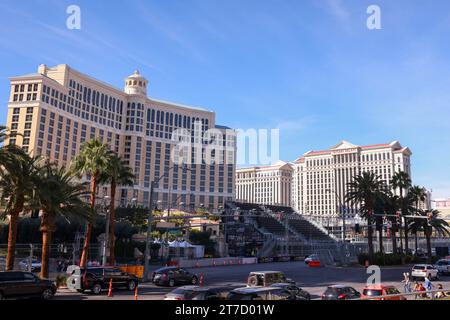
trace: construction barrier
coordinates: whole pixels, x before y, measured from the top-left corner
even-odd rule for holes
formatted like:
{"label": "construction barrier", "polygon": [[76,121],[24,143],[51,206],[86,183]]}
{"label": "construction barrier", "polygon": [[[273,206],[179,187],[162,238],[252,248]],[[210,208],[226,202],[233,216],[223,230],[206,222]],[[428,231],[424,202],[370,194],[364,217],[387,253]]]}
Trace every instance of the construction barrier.
{"label": "construction barrier", "polygon": [[140,279],[142,279],[143,278],[144,268],[143,266],[122,266],[118,268],[121,270],[121,271],[129,274],[134,275]]}
{"label": "construction barrier", "polygon": [[321,262],[319,261],[312,261],[308,263],[309,267],[315,268],[317,267],[321,267]]}
{"label": "construction barrier", "polygon": [[111,277],[109,284],[108,297],[111,297],[109,298],[113,297],[113,290],[112,279]]}

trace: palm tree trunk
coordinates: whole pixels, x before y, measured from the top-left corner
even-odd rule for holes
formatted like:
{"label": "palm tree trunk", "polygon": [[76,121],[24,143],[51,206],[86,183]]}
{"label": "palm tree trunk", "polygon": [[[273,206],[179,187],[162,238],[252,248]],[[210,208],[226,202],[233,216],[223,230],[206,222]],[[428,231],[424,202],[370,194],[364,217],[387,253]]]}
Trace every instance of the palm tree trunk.
{"label": "palm tree trunk", "polygon": [[23,210],[24,200],[24,196],[22,195],[18,197],[18,198],[16,203],[11,211],[10,216],[9,228],[8,239],[8,248],[6,266],[6,271],[12,271],[14,268],[15,254],[17,235],[17,231],[19,216],[20,212]]}
{"label": "palm tree trunk", "polygon": [[416,230],[415,235],[415,251],[417,254],[418,246],[418,235]]}
{"label": "palm tree trunk", "polygon": [[397,245],[396,228],[394,227],[392,228],[391,229],[391,233],[392,245],[393,253],[396,254],[398,250]]}
{"label": "palm tree trunk", "polygon": [[430,233],[426,231],[425,233],[427,244],[428,263],[432,264],[432,255],[431,238],[431,233]]}
{"label": "palm tree trunk", "polygon": [[116,183],[114,179],[112,179],[111,184],[111,192],[110,201],[111,199],[110,208],[110,216],[109,237],[109,265],[113,266],[114,264],[115,266],[115,203],[116,187]]}
{"label": "palm tree trunk", "polygon": [[18,214],[15,214],[11,213],[10,218],[9,228],[8,241],[8,247],[6,265],[6,271],[12,271],[14,268],[15,253],[16,241],[17,230],[18,218]]}
{"label": "palm tree trunk", "polygon": [[406,218],[405,219],[404,224],[404,228],[405,244],[405,254],[408,255],[409,253],[409,245],[408,240],[409,242],[408,233],[408,223]]}
{"label": "palm tree trunk", "polygon": [[379,249],[380,253],[384,253],[383,240],[383,227],[381,227],[381,229],[379,231]]}
{"label": "palm tree trunk", "polygon": [[95,212],[96,193],[97,189],[97,177],[93,175],[92,179],[91,188],[91,197],[90,201],[91,213],[90,220],[88,223],[87,230],[84,243],[82,254],[80,262],[80,267],[85,267],[87,262],[89,247],[92,231],[92,222],[94,218]]}
{"label": "palm tree trunk", "polygon": [[403,234],[401,222],[399,224],[399,229],[400,245],[400,253],[403,253],[404,252],[403,247],[404,249],[403,244]]}
{"label": "palm tree trunk", "polygon": [[49,267],[50,249],[52,234],[52,232],[46,228],[42,231],[42,256],[41,258],[42,262],[41,271],[41,278],[43,279],[47,279],[49,275]]}
{"label": "palm tree trunk", "polygon": [[369,217],[368,224],[368,250],[370,263],[372,263],[374,254],[373,239],[373,228],[372,223],[370,218]]}

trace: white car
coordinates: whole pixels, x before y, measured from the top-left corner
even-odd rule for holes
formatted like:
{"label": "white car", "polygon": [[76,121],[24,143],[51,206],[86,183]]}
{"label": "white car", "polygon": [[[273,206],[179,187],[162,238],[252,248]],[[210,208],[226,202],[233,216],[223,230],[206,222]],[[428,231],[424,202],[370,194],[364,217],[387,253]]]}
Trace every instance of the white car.
{"label": "white car", "polygon": [[313,254],[305,258],[304,262],[306,263],[304,264],[309,264],[311,262],[320,262],[320,259],[318,255],[317,254]]}
{"label": "white car", "polygon": [[439,273],[438,269],[434,266],[429,264],[418,264],[418,265],[413,266],[411,275],[413,280],[415,280],[418,278],[424,279],[430,275],[431,279],[438,280],[439,278]]}
{"label": "white car", "polygon": [[445,275],[450,274],[450,259],[441,259],[435,265],[438,270],[439,273]]}

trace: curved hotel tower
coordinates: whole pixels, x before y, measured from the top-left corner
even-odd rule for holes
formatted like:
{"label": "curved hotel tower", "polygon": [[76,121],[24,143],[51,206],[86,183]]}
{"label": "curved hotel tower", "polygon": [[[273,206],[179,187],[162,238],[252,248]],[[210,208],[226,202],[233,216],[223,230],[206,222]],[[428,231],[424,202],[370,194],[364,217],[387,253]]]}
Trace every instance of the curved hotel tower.
{"label": "curved hotel tower", "polygon": [[[125,79],[125,91],[121,90],[83,74],[65,65],[60,65],[50,68],[42,64],[36,73],[10,78],[11,92],[8,107],[7,127],[14,133],[21,134],[9,141],[22,147],[32,155],[41,155],[66,167],[78,153],[83,142],[97,138],[106,143],[129,164],[136,176],[134,188],[119,188],[117,198],[123,205],[132,202],[148,206],[150,183],[165,175],[156,186],[154,200],[160,206],[170,206],[176,208],[183,206],[188,208],[203,207],[212,209],[222,207],[224,202],[234,200],[235,153],[236,147],[234,130],[215,125],[215,112],[153,99],[147,97],[148,82],[138,71]],[[176,143],[172,137],[174,130],[196,131],[200,129],[202,135],[210,129],[215,129],[222,134],[224,161],[190,163],[181,165],[172,161],[171,153]],[[204,154],[207,144],[206,139],[200,139],[200,149]],[[100,192],[105,195],[108,191],[105,185]],[[192,142],[199,142],[192,133]]]}

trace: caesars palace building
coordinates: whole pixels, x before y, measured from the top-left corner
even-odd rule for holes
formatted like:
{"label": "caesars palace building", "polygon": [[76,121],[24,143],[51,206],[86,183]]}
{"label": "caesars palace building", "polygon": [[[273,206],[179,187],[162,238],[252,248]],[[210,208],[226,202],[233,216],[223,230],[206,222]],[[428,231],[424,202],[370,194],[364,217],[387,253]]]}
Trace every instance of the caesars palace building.
{"label": "caesars palace building", "polygon": [[[348,190],[348,183],[352,182],[354,177],[364,172],[373,172],[378,176],[388,185],[391,181],[394,174],[402,171],[411,176],[411,159],[412,153],[410,149],[401,145],[398,141],[382,144],[359,146],[346,141],[343,141],[327,150],[308,152],[292,163],[283,162],[281,161],[271,166],[246,168],[237,169],[236,190],[237,201],[255,203],[265,205],[278,205],[292,207],[298,214],[322,217],[340,217],[344,213],[350,218],[354,217],[357,211],[356,206],[346,203],[345,196]],[[398,194],[399,190],[392,190]]]}
{"label": "caesars palace building", "polygon": [[[19,145],[33,156],[42,156],[64,166],[69,166],[71,161],[78,153],[83,142],[98,139],[107,144],[127,162],[135,175],[135,186],[126,188],[119,188],[117,198],[124,205],[132,202],[148,206],[150,183],[161,179],[155,186],[154,197],[155,203],[173,208],[190,209],[201,207],[216,209],[235,198],[234,184],[236,165],[236,140],[235,131],[215,124],[215,113],[206,110],[153,99],[147,97],[148,81],[137,72],[125,79],[125,90],[123,91],[81,73],[64,64],[51,68],[41,64],[36,73],[10,78],[11,90],[8,106],[7,128],[18,135],[10,139],[9,143]],[[205,138],[211,130],[215,133],[220,148],[212,152],[214,161],[192,161],[180,163],[188,157],[184,152],[184,157],[174,156],[179,141],[192,142],[198,149],[192,148],[192,155],[200,153],[200,160],[208,147],[210,137]],[[100,196],[107,195],[108,186],[101,186]],[[180,131],[184,133],[178,138],[174,139],[173,133]]]}

